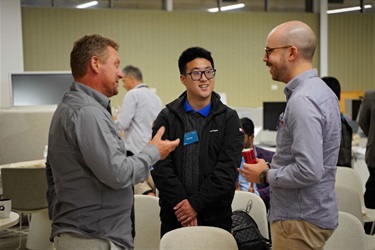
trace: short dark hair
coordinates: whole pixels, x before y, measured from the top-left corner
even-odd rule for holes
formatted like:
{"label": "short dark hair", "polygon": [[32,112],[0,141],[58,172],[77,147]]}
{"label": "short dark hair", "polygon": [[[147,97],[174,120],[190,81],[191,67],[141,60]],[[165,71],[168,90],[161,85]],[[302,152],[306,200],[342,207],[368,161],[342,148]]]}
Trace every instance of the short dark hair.
{"label": "short dark hair", "polygon": [[128,65],[124,67],[123,70],[122,70],[125,76],[131,75],[134,76],[135,79],[139,81],[143,81],[143,78],[141,70],[139,68],[132,65]]}
{"label": "short dark hair", "polygon": [[240,119],[242,126],[243,129],[245,134],[249,135],[253,135],[254,133],[254,124],[252,120],[246,117],[244,117]]}
{"label": "short dark hair", "polygon": [[322,79],[331,89],[336,95],[338,99],[339,101],[340,99],[340,95],[341,89],[340,82],[334,77],[328,76],[324,76],[326,77],[322,77]]}
{"label": "short dark hair", "polygon": [[211,52],[203,48],[199,47],[191,47],[182,52],[182,53],[179,58],[178,63],[179,70],[181,75],[187,74],[186,73],[186,64],[190,62],[197,58],[202,58],[206,59],[211,62],[212,67],[214,68],[214,61],[211,55]]}

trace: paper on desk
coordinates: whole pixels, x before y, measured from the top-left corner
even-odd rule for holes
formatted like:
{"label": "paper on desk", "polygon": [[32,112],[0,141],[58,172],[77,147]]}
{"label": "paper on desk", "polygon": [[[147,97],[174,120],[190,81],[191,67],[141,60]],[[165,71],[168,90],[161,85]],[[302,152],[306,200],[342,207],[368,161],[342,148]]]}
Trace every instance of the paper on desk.
{"label": "paper on desk", "polygon": [[366,149],[365,147],[359,147],[357,150],[357,154],[364,155],[365,155]]}

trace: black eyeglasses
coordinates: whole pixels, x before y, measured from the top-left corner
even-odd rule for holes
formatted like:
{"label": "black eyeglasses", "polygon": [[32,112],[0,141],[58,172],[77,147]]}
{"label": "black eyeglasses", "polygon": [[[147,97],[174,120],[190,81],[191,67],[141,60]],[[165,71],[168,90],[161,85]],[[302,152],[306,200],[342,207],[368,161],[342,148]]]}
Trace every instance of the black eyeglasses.
{"label": "black eyeglasses", "polygon": [[212,79],[214,78],[216,73],[216,69],[207,69],[209,70],[199,71],[193,71],[189,73],[187,73],[184,75],[188,74],[190,75],[193,81],[197,81],[201,80],[203,73],[207,79]]}
{"label": "black eyeglasses", "polygon": [[264,51],[265,49],[265,54],[266,54],[268,58],[270,54],[276,50],[279,49],[289,48],[293,46],[292,45],[288,45],[286,46],[277,47],[271,48],[265,48]]}

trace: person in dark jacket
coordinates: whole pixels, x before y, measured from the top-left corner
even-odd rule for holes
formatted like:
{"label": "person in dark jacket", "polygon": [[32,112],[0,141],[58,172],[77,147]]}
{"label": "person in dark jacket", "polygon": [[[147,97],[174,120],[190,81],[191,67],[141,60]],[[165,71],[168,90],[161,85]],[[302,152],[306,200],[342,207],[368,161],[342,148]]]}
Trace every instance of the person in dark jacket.
{"label": "person in dark jacket", "polygon": [[374,197],[375,193],[375,89],[371,90],[367,90],[364,95],[360,109],[359,120],[359,125],[364,133],[367,137],[366,150],[365,157],[365,161],[368,167],[369,173],[369,177],[366,183],[366,189],[364,197],[365,204],[367,208],[375,209],[375,201]]}
{"label": "person in dark jacket", "polygon": [[[338,166],[352,167],[352,143],[353,131],[351,127],[342,113],[341,114],[341,140],[337,165]],[[341,86],[339,80],[334,77],[328,76],[324,76],[326,77],[322,77],[322,79],[331,89],[336,95],[339,101],[340,101],[341,93]]]}
{"label": "person in dark jacket", "polygon": [[153,128],[153,136],[162,125],[166,128],[163,139],[179,138],[183,141],[169,157],[155,164],[151,173],[159,193],[160,201],[161,236],[170,231],[180,227],[201,225],[218,227],[230,231],[232,223],[231,217],[232,213],[231,205],[235,190],[235,184],[238,174],[236,170],[241,161],[241,152],[243,145],[243,135],[239,118],[237,112],[222,103],[218,94],[213,91],[215,83],[215,73],[214,62],[210,52],[200,47],[190,47],[181,54],[178,62],[181,83],[187,88],[177,99],[166,105],[155,120]]}

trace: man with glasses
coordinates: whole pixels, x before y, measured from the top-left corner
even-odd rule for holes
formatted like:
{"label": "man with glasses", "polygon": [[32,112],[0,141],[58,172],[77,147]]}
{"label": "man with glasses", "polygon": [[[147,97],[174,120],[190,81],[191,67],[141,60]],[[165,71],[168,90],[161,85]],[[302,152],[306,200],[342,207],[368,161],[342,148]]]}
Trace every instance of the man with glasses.
{"label": "man with glasses", "polygon": [[243,135],[239,118],[236,112],[222,103],[218,94],[213,91],[215,83],[215,73],[214,62],[210,52],[200,47],[192,47],[184,51],[181,55],[178,62],[181,83],[186,87],[186,91],[177,99],[166,105],[155,120],[153,128],[153,136],[161,126],[165,126],[166,130],[163,138],[179,138],[183,141],[169,157],[153,166],[152,176],[159,192],[161,212],[161,236],[170,231],[180,227],[201,225],[218,227],[230,231],[232,223],[231,215],[232,215],[231,205],[235,190],[235,184],[238,174],[236,170],[241,161],[241,152],[243,145]]}
{"label": "man with glasses", "polygon": [[318,77],[317,70],[312,67],[313,56],[316,46],[316,36],[310,27],[301,21],[291,21],[282,24],[273,29],[267,36],[265,54],[263,60],[269,68],[273,80],[286,83],[284,90],[287,102],[286,108],[279,120],[276,142],[276,152],[272,159],[272,163],[268,164],[260,158],[257,164],[244,164],[241,172],[247,180],[252,182],[269,183],[271,192],[269,218],[273,250],[287,249],[323,249],[325,243],[337,227],[338,223],[338,215],[335,191],[335,175],[341,137],[341,123],[338,99],[328,86]]}

